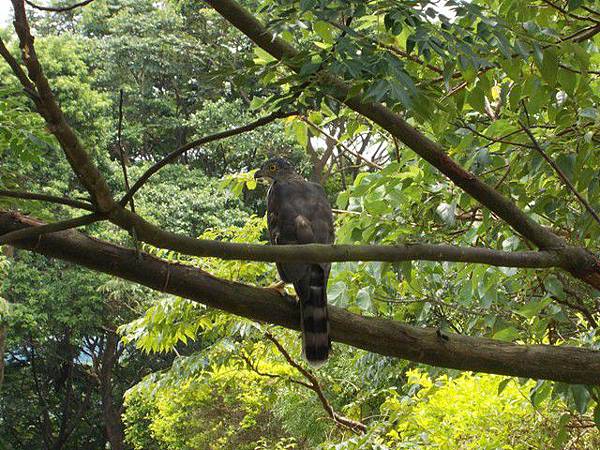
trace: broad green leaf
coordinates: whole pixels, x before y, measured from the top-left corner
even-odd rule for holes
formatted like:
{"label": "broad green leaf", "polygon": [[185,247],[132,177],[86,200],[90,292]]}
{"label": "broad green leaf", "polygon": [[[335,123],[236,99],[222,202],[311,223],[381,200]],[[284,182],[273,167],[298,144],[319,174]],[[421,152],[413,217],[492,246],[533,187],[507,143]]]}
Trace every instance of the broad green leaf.
{"label": "broad green leaf", "polygon": [[313,29],[325,43],[330,44],[334,44],[335,40],[333,33],[333,27],[326,22],[322,21],[318,21],[313,24]]}
{"label": "broad green leaf", "polygon": [[541,70],[542,77],[550,86],[555,87],[559,68],[559,60],[557,51],[553,47],[548,49],[543,52],[543,59],[540,70]]}

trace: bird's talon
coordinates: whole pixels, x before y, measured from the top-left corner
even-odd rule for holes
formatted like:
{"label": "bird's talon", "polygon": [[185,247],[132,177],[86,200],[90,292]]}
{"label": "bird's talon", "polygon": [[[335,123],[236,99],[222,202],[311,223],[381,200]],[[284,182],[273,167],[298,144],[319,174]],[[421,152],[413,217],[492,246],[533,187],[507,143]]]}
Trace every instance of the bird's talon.
{"label": "bird's talon", "polygon": [[282,281],[278,281],[278,282],[273,283],[266,288],[267,289],[273,290],[283,296],[286,295],[285,286],[286,283]]}

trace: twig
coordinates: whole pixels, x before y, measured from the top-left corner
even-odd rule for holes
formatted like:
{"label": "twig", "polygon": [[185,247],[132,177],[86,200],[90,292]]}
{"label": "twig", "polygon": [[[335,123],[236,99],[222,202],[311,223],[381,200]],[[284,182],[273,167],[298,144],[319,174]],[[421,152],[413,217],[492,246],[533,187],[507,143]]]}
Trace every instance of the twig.
{"label": "twig", "polygon": [[560,168],[544,151],[533,134],[525,124],[520,119],[519,123],[521,127],[529,137],[533,144],[533,148],[548,162],[568,188],[577,198],[584,207],[592,216],[599,225],[600,223],[600,217],[583,196],[579,193],[563,171]]}
{"label": "twig", "polygon": [[[129,181],[126,164],[126,156],[125,151],[122,144],[122,135],[123,113],[123,89],[120,89],[118,117],[117,143],[118,147],[120,156],[120,161],[124,178],[124,182],[127,193],[130,189]],[[131,211],[135,213],[134,199],[131,196],[130,201]]]}
{"label": "twig", "polygon": [[50,195],[27,192],[19,191],[0,190],[0,197],[6,197],[23,199],[28,200],[36,200],[66,205],[72,207],[86,210],[91,212],[95,212],[93,205],[89,203],[67,198]]}
{"label": "twig", "polygon": [[573,291],[567,288],[563,288],[564,292],[574,297],[579,303],[574,303],[566,299],[561,299],[556,296],[551,294],[546,288],[541,277],[536,275],[538,281],[538,285],[541,290],[547,294],[549,294],[552,299],[558,303],[566,306],[571,309],[581,312],[586,319],[587,319],[589,323],[594,329],[598,328],[598,323],[595,319],[592,313],[585,305],[582,299]]}
{"label": "twig", "polygon": [[29,0],[25,0],[25,3],[32,7],[32,8],[37,9],[42,11],[55,12],[66,12],[77,8],[82,7],[94,1],[95,0],[84,0],[78,3],[69,6],[61,7],[55,7],[39,5]]}
{"label": "twig", "polygon": [[600,32],[600,24],[595,24],[597,25],[590,26],[573,33],[572,34],[560,39],[560,42],[563,42],[571,40],[576,43],[580,43],[586,40],[590,39]]}
{"label": "twig", "polygon": [[559,11],[563,14],[569,17],[573,18],[577,20],[590,21],[597,24],[600,23],[598,20],[593,18],[589,17],[580,16],[576,14],[570,12],[558,5],[557,5],[549,0],[541,0],[542,2],[555,9]]}
{"label": "twig", "polygon": [[[117,144],[119,151],[121,167],[123,172],[125,188],[126,192],[129,192],[130,188],[128,175],[126,161],[126,153],[123,147],[122,142],[123,109],[123,89],[120,89],[119,97],[118,118],[117,140]],[[130,232],[133,238],[135,247],[137,252],[138,260],[141,256],[140,251],[140,247],[135,227],[131,227]],[[129,200],[131,210],[135,215],[135,207],[133,195]]]}
{"label": "twig", "polygon": [[300,380],[294,378],[288,377],[282,375],[263,372],[258,369],[245,354],[239,354],[240,358],[245,361],[248,366],[252,371],[261,376],[266,377],[277,379],[281,379],[287,381],[303,386],[312,390],[312,386]]}
{"label": "twig", "polygon": [[[532,145],[515,142],[506,140],[506,137],[503,136],[498,138],[486,136],[485,134],[480,132],[474,128],[467,124],[463,124],[463,127],[470,131],[474,134],[478,136],[491,142],[491,144],[500,143],[510,145],[527,148],[533,148]],[[511,135],[516,133],[510,133]]]}
{"label": "twig", "polygon": [[600,16],[600,12],[597,11],[589,7],[585,6],[582,5],[581,8],[589,12],[594,15],[599,16]]}
{"label": "twig", "polygon": [[265,335],[276,347],[288,362],[292,366],[302,374],[310,382],[305,386],[314,391],[317,395],[327,413],[335,422],[348,428],[355,432],[366,432],[366,425],[361,422],[350,419],[337,413],[333,408],[327,399],[317,378],[312,372],[304,368],[293,359],[281,344],[270,332],[266,332]]}
{"label": "twig", "polygon": [[316,130],[320,133],[327,138],[332,140],[336,142],[342,149],[361,160],[371,167],[379,170],[383,167],[369,160],[360,154],[352,150],[347,146],[318,126],[308,119],[304,117],[300,117],[300,121],[301,120]]}
{"label": "twig", "polygon": [[246,132],[250,131],[279,119],[295,115],[297,115],[297,112],[286,112],[278,111],[243,126],[220,132],[197,139],[182,146],[172,152],[149,168],[134,184],[120,201],[120,205],[124,206],[147,181],[151,176],[186,152],[200,145],[234,136]]}
{"label": "twig", "polygon": [[80,217],[63,221],[26,228],[13,231],[0,235],[0,245],[5,245],[5,244],[24,239],[28,239],[45,234],[66,230],[90,224],[103,219],[103,215],[96,213]]}
{"label": "twig", "polygon": [[506,179],[510,173],[511,169],[510,165],[507,164],[506,167],[506,171],[502,177],[500,179],[494,186],[494,189],[498,189],[500,186]]}

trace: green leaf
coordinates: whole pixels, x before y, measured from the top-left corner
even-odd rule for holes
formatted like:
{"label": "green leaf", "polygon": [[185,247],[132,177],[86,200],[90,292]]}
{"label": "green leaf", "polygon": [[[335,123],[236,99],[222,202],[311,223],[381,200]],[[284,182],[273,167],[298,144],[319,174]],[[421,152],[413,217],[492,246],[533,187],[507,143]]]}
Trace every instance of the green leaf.
{"label": "green leaf", "polygon": [[471,105],[474,110],[484,113],[485,111],[485,106],[484,93],[482,89],[478,85],[470,91],[469,96],[468,94],[467,102]]}
{"label": "green leaf", "polygon": [[547,291],[552,295],[560,299],[564,299],[566,296],[561,283],[556,277],[552,275],[547,277],[544,281],[544,286]]}
{"label": "green leaf", "polygon": [[362,311],[368,312],[372,310],[372,305],[370,289],[367,287],[362,287],[358,292],[356,298],[356,303]]}
{"label": "green leaf", "polygon": [[568,0],[568,10],[571,11],[576,9],[583,4],[584,0]]}
{"label": "green leaf", "polygon": [[318,21],[313,24],[313,29],[325,43],[332,44],[335,42],[333,31],[333,27],[326,22],[322,21]]}
{"label": "green leaf", "polygon": [[450,226],[454,225],[456,221],[456,203],[449,204],[444,202],[441,202],[436,209],[437,213],[443,221],[445,223]]}
{"label": "green leaf", "polygon": [[559,83],[568,95],[573,96],[577,83],[577,74],[573,72],[560,68],[558,72],[558,77],[557,79]]}
{"label": "green leaf", "polygon": [[536,384],[536,386],[531,390],[530,394],[530,398],[532,403],[534,407],[539,407],[543,401],[547,399],[551,392],[552,388],[550,383],[543,380],[539,380]]}
{"label": "green leaf", "polygon": [[515,327],[510,326],[503,329],[497,332],[493,335],[493,339],[504,341],[513,341],[518,338],[520,333],[519,332]]}
{"label": "green leaf", "polygon": [[304,148],[308,145],[308,128],[306,123],[302,121],[295,121],[294,124],[294,129],[297,142]]}
{"label": "green leaf", "polygon": [[530,301],[524,306],[516,310],[515,312],[520,315],[528,319],[532,318],[538,315],[546,306],[553,301],[549,298],[545,298],[538,301]]}
{"label": "green leaf", "polygon": [[574,402],[577,410],[580,414],[584,414],[586,412],[590,399],[590,395],[588,390],[585,385],[572,385],[568,387],[573,397]]}
{"label": "green leaf", "polygon": [[556,84],[559,66],[559,60],[557,52],[555,48],[548,48],[543,53],[543,58],[540,70],[541,70],[542,77],[550,86],[554,87]]}
{"label": "green leaf", "polygon": [[579,111],[579,115],[580,117],[594,120],[598,117],[598,111],[596,108],[590,107],[586,107],[588,108],[583,108]]}
{"label": "green leaf", "polygon": [[338,208],[343,209],[347,208],[349,200],[349,192],[347,191],[343,191],[338,194],[336,201],[336,204]]}
{"label": "green leaf", "polygon": [[508,385],[512,380],[512,378],[504,378],[498,385],[497,394],[499,395],[503,394],[502,393]]}
{"label": "green leaf", "polygon": [[254,47],[254,55],[255,53],[256,57],[254,60],[255,63],[259,65],[265,65],[278,60],[272,56],[267,52],[261,48],[259,47]]}

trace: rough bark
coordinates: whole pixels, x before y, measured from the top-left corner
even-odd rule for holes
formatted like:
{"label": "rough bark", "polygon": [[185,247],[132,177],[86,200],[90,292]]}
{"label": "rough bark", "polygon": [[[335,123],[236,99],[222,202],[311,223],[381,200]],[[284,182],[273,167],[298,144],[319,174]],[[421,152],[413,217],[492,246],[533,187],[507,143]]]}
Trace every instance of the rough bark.
{"label": "rough bark", "polygon": [[111,446],[111,450],[125,450],[123,423],[121,420],[121,409],[119,405],[115,404],[113,390],[113,385],[112,380],[113,376],[113,372],[117,362],[117,348],[119,339],[115,331],[107,331],[107,336],[102,357],[102,363],[99,377],[101,396],[103,421],[107,438]]}
{"label": "rough bark", "polygon": [[[336,307],[330,306],[331,336],[333,340],[380,354],[443,367],[523,377],[547,379],[571,383],[600,385],[600,351],[566,346],[520,345],[483,338],[441,333],[433,328],[419,328],[388,320],[358,316]],[[138,256],[136,251],[96,240],[72,229],[17,242],[15,246],[67,261],[142,284],[157,290],[188,298],[225,311],[255,320],[271,323],[299,330],[299,313],[295,301],[276,292],[216,278],[197,268],[166,262],[143,253]],[[0,215],[0,233],[29,226],[15,215]]]}
{"label": "rough bark", "polygon": [[4,371],[5,367],[4,356],[6,345],[7,325],[0,323],[0,393],[2,387],[4,376]]}

